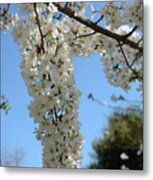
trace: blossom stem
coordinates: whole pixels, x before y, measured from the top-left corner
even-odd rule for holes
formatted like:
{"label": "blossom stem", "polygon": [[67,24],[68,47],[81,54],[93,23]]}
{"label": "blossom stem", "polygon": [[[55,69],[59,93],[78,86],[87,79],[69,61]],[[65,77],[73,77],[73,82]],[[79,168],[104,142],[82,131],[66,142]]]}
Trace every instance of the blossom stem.
{"label": "blossom stem", "polygon": [[36,22],[38,26],[39,31],[41,40],[41,48],[44,54],[45,52],[43,39],[43,34],[41,29],[41,25],[39,20],[39,16],[37,10],[37,6],[36,8],[37,4],[36,3],[32,4],[34,5],[34,9]]}
{"label": "blossom stem", "polygon": [[140,77],[138,73],[134,68],[133,70],[132,65],[130,65],[124,51],[121,43],[119,41],[119,46],[124,59],[126,63],[126,64],[131,71],[139,78],[142,79],[141,75]]}

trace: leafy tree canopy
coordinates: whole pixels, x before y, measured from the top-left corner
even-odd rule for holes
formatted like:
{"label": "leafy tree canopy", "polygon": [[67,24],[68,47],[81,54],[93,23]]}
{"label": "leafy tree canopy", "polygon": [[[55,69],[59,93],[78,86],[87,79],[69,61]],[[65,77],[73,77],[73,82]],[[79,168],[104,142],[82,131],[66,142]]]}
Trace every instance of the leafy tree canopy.
{"label": "leafy tree canopy", "polygon": [[143,141],[143,131],[142,112],[137,109],[129,108],[127,108],[127,110],[123,112],[114,112],[114,114],[109,117],[108,124],[108,128],[103,132],[102,137],[98,139],[93,142],[93,151],[94,151],[91,155],[93,159],[93,161],[89,166],[89,168],[104,169],[128,169],[139,170],[143,169],[143,151],[142,147]]}

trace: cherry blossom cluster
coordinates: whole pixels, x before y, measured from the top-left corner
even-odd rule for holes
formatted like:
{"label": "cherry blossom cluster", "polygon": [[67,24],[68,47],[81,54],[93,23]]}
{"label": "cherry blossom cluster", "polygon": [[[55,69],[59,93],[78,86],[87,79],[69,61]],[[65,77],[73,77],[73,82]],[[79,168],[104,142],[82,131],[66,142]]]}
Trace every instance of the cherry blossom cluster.
{"label": "cherry blossom cluster", "polygon": [[10,26],[16,25],[14,24],[16,23],[18,19],[18,15],[17,14],[13,15],[9,13],[8,12],[10,5],[5,6],[7,7],[0,5],[0,30],[5,32],[5,31],[9,30]]}
{"label": "cherry blossom cluster", "polygon": [[[33,117],[38,126],[35,130],[36,138],[40,140],[43,147],[43,167],[55,167],[59,168],[63,167],[72,168],[78,168],[80,164],[83,141],[79,131],[80,127],[77,110],[79,106],[79,102],[78,101],[80,94],[74,87],[74,69],[72,63],[73,60],[69,52],[69,47],[65,40],[64,34],[67,33],[62,27],[60,23],[51,24],[52,18],[51,14],[56,13],[56,9],[52,4],[48,5],[46,11],[46,5],[43,4],[33,5],[24,4],[19,6],[23,13],[29,13],[29,18],[24,18],[19,20],[14,28],[12,33],[16,42],[20,44],[20,52],[23,57],[23,60],[21,64],[22,76],[28,89],[29,95],[33,97],[33,99],[29,107],[31,117]],[[41,16],[40,15],[47,12],[48,10],[50,15]]]}
{"label": "cherry blossom cluster", "polygon": [[[143,76],[143,54],[137,50],[133,49],[126,45],[118,43],[117,41],[114,41],[109,38],[104,38],[103,42],[105,42],[103,46],[102,63],[104,63],[105,73],[106,71],[106,76],[112,85],[121,87],[126,90],[130,89],[130,84],[135,81],[139,81],[139,85],[138,90],[142,92],[143,84],[142,86]],[[122,35],[125,35],[132,31],[132,27],[137,27],[136,30],[127,38],[132,40],[135,42],[139,42],[139,46],[142,47],[143,45],[143,5],[141,0],[136,0],[134,1],[121,2],[121,4],[114,2],[107,2],[105,7],[101,9],[101,13],[103,13],[105,18],[106,18],[106,27],[114,32],[116,32]]]}

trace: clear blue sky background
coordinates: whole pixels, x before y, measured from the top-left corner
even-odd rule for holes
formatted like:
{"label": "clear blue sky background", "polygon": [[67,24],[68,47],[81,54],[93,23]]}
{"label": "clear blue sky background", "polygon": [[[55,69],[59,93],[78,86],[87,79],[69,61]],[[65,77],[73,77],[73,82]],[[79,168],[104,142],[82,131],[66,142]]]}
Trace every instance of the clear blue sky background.
{"label": "clear blue sky background", "polygon": [[[1,32],[1,93],[6,95],[10,102],[11,109],[7,116],[2,110],[1,115],[1,148],[5,147],[10,150],[21,147],[25,150],[26,156],[24,166],[29,167],[41,167],[42,165],[41,158],[42,148],[39,141],[37,141],[33,133],[35,125],[30,117],[28,112],[27,107],[30,102],[30,98],[27,92],[26,87],[21,76],[19,66],[23,58],[19,55],[18,48],[13,39],[10,32],[5,34]],[[126,98],[130,100],[135,100],[140,101],[141,98],[139,93],[136,90],[136,84],[132,84],[132,89],[127,93],[120,88],[112,87],[108,82],[103,71],[103,66],[100,60],[101,56],[95,54],[86,59],[82,58],[76,58],[74,63],[75,71],[76,87],[83,93],[80,99],[79,118],[82,125],[81,128],[81,132],[85,140],[84,147],[82,151],[83,158],[82,160],[81,167],[85,168],[91,161],[89,154],[92,150],[92,143],[94,139],[99,137],[103,129],[107,127],[107,118],[113,111],[88,100],[87,97],[89,93],[93,93],[96,98],[102,101],[107,101],[110,105],[116,105],[111,102],[110,98],[112,94],[118,95],[122,94]]]}

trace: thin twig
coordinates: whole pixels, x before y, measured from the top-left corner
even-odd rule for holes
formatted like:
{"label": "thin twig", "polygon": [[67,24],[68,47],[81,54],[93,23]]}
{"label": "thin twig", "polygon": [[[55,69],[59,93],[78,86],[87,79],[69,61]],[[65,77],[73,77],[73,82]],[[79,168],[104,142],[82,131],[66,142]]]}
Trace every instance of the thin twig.
{"label": "thin twig", "polygon": [[101,15],[99,19],[94,23],[97,24],[104,18],[104,15]]}
{"label": "thin twig", "polygon": [[130,37],[138,27],[139,26],[134,26],[134,27],[128,34],[124,35],[122,35],[126,38]]}
{"label": "thin twig", "polygon": [[51,32],[52,31],[48,31],[47,33],[43,35],[43,38],[46,38]]}
{"label": "thin twig", "polygon": [[138,52],[135,57],[130,66],[132,67],[134,64],[138,59],[141,55],[141,54],[142,53]]}
{"label": "thin twig", "polygon": [[141,41],[143,41],[143,38],[140,39],[140,41],[139,39],[137,43],[140,44]]}
{"label": "thin twig", "polygon": [[[136,75],[139,77],[139,75],[137,71],[133,69],[131,65],[129,63],[124,51],[122,46],[119,42],[119,46],[124,59],[126,63],[126,64],[131,71]],[[140,76],[140,78],[141,78],[141,77]]]}
{"label": "thin twig", "polygon": [[90,33],[81,35],[75,37],[75,39],[86,37],[92,36],[93,35],[97,33],[95,32]]}
{"label": "thin twig", "polygon": [[39,31],[41,40],[41,45],[40,45],[43,52],[44,54],[45,52],[44,45],[43,36],[44,38],[41,28],[41,23],[40,25],[39,15],[37,11],[37,4],[36,3],[32,4],[34,5],[35,19],[38,26]]}
{"label": "thin twig", "polygon": [[10,8],[10,5],[12,4],[7,4],[7,8],[3,8],[5,9],[1,8],[0,9],[3,9],[3,13],[1,15],[0,13],[0,17],[5,16],[8,12]]}
{"label": "thin twig", "polygon": [[54,109],[55,121],[59,120],[58,119],[58,117],[55,106],[54,107],[54,108],[53,111]]}
{"label": "thin twig", "polygon": [[66,2],[65,7],[67,7],[69,3],[70,2]]}

